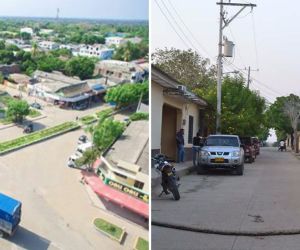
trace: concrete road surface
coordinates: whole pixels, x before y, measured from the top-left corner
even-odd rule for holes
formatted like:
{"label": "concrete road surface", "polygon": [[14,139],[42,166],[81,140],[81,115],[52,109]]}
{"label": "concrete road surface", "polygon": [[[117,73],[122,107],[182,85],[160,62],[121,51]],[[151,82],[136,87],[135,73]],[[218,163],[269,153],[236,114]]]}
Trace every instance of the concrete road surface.
{"label": "concrete road surface", "polygon": [[[279,230],[300,229],[300,199],[299,195],[300,185],[300,161],[288,152],[277,152],[277,148],[263,148],[255,163],[251,164],[245,164],[245,171],[244,176],[234,176],[225,172],[213,172],[203,176],[193,174],[182,178],[180,187],[181,201],[175,202],[169,197],[158,198],[159,188],[152,195],[152,220],[162,221],[212,229],[260,231],[267,230]],[[152,246],[156,249],[218,249],[222,250],[233,249],[271,249],[300,249],[300,235],[273,237],[241,237],[194,233],[156,227],[152,227]]]}
{"label": "concrete road surface", "polygon": [[[113,250],[124,249],[132,249],[134,241],[138,235],[148,239],[148,231],[142,227],[118,216],[100,209],[93,204],[85,186],[80,181],[81,176],[80,171],[66,167],[67,159],[76,149],[78,137],[84,132],[77,130],[49,140],[44,142],[33,145],[1,157],[0,158],[0,192],[7,194],[21,201],[23,206],[22,211],[21,226],[16,232],[15,236],[10,239],[0,239],[0,249],[6,250],[19,249],[39,250],[54,249],[78,250],[101,249]],[[125,243],[121,245],[96,231],[92,223],[95,217],[102,217],[120,226],[124,227],[128,233]]]}

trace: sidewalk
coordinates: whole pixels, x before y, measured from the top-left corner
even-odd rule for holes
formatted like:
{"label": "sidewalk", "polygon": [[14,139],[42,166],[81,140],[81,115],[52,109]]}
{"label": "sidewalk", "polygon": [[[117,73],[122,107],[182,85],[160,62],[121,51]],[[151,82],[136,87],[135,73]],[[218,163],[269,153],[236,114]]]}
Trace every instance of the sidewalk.
{"label": "sidewalk", "polygon": [[[178,163],[173,163],[174,167],[176,168],[176,172],[179,177],[181,177],[188,174],[194,170],[193,162],[191,161],[186,161],[188,162]],[[160,185],[161,183],[161,176],[160,172],[156,171],[154,167],[151,166],[151,185],[152,189],[155,187]]]}

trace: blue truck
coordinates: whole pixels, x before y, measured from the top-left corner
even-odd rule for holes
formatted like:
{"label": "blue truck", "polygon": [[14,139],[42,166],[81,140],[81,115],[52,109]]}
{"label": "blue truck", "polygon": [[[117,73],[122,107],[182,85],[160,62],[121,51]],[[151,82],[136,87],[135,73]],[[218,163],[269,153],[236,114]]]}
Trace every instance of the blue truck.
{"label": "blue truck", "polygon": [[17,228],[20,222],[21,218],[21,206],[22,206],[21,202],[1,193],[0,194],[0,238],[3,237],[12,236]]}

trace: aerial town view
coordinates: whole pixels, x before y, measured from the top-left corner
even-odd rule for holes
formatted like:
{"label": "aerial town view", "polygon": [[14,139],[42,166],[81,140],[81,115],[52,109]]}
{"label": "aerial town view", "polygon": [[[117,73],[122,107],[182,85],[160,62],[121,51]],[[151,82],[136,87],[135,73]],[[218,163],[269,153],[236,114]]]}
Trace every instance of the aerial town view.
{"label": "aerial town view", "polygon": [[149,160],[148,83],[149,69],[148,56],[148,1],[114,1],[114,7],[107,1],[44,1],[42,6],[40,1],[30,0],[26,9],[12,1],[4,1],[0,19],[0,222],[0,249],[135,249],[142,250],[149,249],[149,176],[148,165]]}

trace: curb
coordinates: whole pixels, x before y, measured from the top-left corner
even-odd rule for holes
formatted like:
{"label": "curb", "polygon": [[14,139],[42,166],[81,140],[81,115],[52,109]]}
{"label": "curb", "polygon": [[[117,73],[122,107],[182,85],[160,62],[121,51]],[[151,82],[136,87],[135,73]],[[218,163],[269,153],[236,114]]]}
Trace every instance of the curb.
{"label": "curb", "polygon": [[122,233],[119,239],[111,235],[103,230],[99,229],[94,223],[94,221],[98,218],[95,218],[93,222],[93,225],[96,230],[101,233],[113,240],[119,242],[117,243],[121,244],[126,233],[126,231],[125,227],[120,228],[122,229]]}
{"label": "curb", "polygon": [[[18,126],[14,123],[9,123],[11,124],[4,125],[0,127],[0,131],[1,130],[7,129],[15,126]],[[35,121],[40,120],[48,117],[45,115],[41,115],[43,116],[39,116],[32,119],[27,119],[27,120],[32,122]]]}
{"label": "curb", "polygon": [[20,147],[13,148],[0,152],[0,156],[2,156],[10,153],[24,148],[32,145],[37,144],[41,142],[43,142],[50,139],[54,138],[67,133],[78,129],[80,128],[79,124],[77,127],[71,128],[67,130],[61,132],[44,138],[39,140],[34,141],[30,143],[19,146]]}
{"label": "curb", "polygon": [[[180,177],[190,174],[191,172],[195,170],[195,166],[186,166],[181,168],[177,170],[176,171],[176,172],[178,176],[179,177]],[[153,178],[151,178],[151,185],[152,189],[157,186],[161,184],[161,175],[160,175],[158,176],[157,176]],[[151,167],[151,172],[153,168],[154,167]]]}
{"label": "curb", "polygon": [[155,226],[173,229],[187,231],[200,233],[207,234],[212,234],[232,236],[246,236],[250,237],[265,236],[270,236],[289,235],[296,235],[300,234],[300,229],[280,230],[272,230],[258,231],[236,230],[223,230],[219,229],[209,228],[190,226],[180,224],[170,223],[152,220],[151,224]]}

